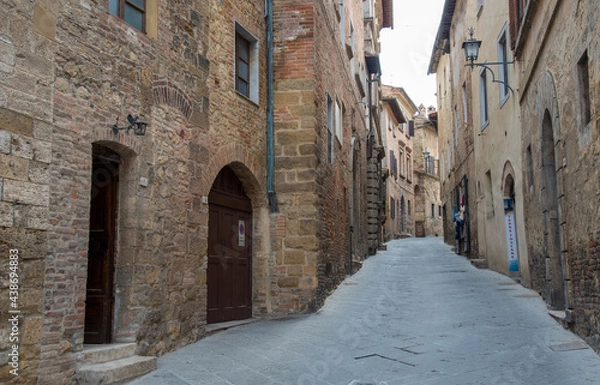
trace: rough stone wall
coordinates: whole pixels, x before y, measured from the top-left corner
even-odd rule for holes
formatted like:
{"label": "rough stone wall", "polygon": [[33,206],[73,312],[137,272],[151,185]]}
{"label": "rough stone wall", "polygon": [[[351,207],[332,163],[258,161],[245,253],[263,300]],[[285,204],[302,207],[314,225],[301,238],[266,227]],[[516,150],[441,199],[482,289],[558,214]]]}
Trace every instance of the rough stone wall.
{"label": "rough stone wall", "polygon": [[[208,129],[206,80],[208,67],[207,52],[207,9],[195,8],[182,4],[159,5],[158,38],[154,39],[133,29],[100,6],[74,3],[65,3],[57,20],[54,101],[53,161],[48,170],[53,189],[50,194],[50,224],[44,288],[44,323],[42,335],[42,383],[71,383],[75,352],[82,349],[84,325],[90,190],[92,142],[114,149],[121,155],[119,206],[115,275],[114,341],[138,341],[141,354],[160,354],[197,339],[202,327],[205,291],[202,279],[202,217],[198,215],[200,196],[191,184],[194,163],[189,160],[203,151],[195,139],[199,133]],[[135,137],[124,132],[115,135],[109,130],[116,116],[122,119],[128,113],[139,114],[151,123],[145,137]]]}
{"label": "rough stone wall", "polygon": [[[42,294],[44,265],[47,243],[49,188],[45,171],[51,160],[51,145],[46,140],[46,134],[53,129],[49,124],[26,115],[0,107],[0,251],[1,255],[0,290],[3,299],[0,312],[3,321],[0,327],[0,352],[2,356],[1,363],[0,380],[4,383],[36,383],[40,356],[40,340],[42,325]],[[18,363],[20,368],[12,365],[13,362]]]}
{"label": "rough stone wall", "polygon": [[282,231],[281,236],[273,239],[273,252],[277,255],[272,284],[280,299],[273,301],[273,310],[278,313],[291,313],[305,310],[317,284],[319,245],[317,230],[318,212],[318,202],[316,196],[316,144],[317,140],[314,59],[314,11],[312,2],[276,1],[274,5],[274,32],[275,98],[275,187],[280,214],[276,220]]}
{"label": "rough stone wall", "polygon": [[[600,11],[593,1],[570,3],[552,1],[538,4],[537,10],[531,17],[531,28],[521,50],[525,65],[520,81],[523,91],[521,100],[522,122],[522,149],[525,166],[523,172],[527,239],[533,287],[542,292],[545,298],[558,287],[564,286],[566,298],[564,306],[573,319],[572,328],[585,339],[596,351],[600,351],[600,278],[598,244],[598,219],[600,215],[600,165],[599,112],[597,107],[599,103],[598,75],[600,71],[600,29],[594,20],[600,17]],[[544,116],[551,125],[555,164],[552,174],[556,180],[558,210],[548,213],[544,190],[551,187],[547,181],[550,170],[544,170],[542,145],[544,132]],[[548,218],[558,220],[562,283],[545,274],[557,269],[551,260],[545,235]],[[583,102],[580,92],[581,85],[578,81],[578,63],[587,49],[589,77],[589,98],[591,109],[591,121],[587,124],[582,123],[580,108]]]}
{"label": "rough stone wall", "polygon": [[[50,182],[46,172],[52,160],[52,87],[56,6],[52,4],[41,5],[34,2],[3,3],[0,18],[0,291],[1,296],[0,315],[3,321],[0,325],[0,382],[10,384],[37,384],[40,361],[42,319],[42,301],[47,240]],[[16,368],[11,364],[16,356],[12,345],[18,346],[18,372],[9,373]],[[9,322],[13,316],[18,316],[18,323]]]}
{"label": "rough stone wall", "polygon": [[[275,6],[275,70],[276,190],[280,212],[285,218],[286,238],[276,241],[274,247],[278,248],[277,287],[282,294],[293,298],[294,308],[287,309],[275,303],[274,308],[281,308],[281,312],[306,310],[306,299],[310,299],[309,309],[317,309],[331,289],[339,283],[350,267],[350,191],[352,187],[351,168],[352,157],[350,142],[360,118],[356,106],[357,92],[349,70],[349,61],[345,47],[340,40],[339,23],[344,19],[347,32],[351,18],[355,29],[355,41],[361,41],[362,8],[358,2],[347,2],[342,19],[339,4],[320,1],[276,1]],[[327,155],[327,93],[343,106],[343,125],[341,139],[334,138],[334,162],[330,165]],[[361,47],[356,47],[358,60],[362,60]]]}
{"label": "rough stone wall", "polygon": [[[265,91],[262,86],[258,103],[249,101],[233,92],[233,46],[234,18],[264,42],[263,1],[241,5],[230,2],[203,2],[148,2],[151,21],[148,34],[141,33],[107,12],[107,2],[39,2],[25,6],[3,1],[0,28],[0,195],[3,267],[8,261],[10,248],[19,247],[23,280],[21,368],[19,383],[65,384],[74,381],[75,353],[83,347],[91,176],[92,142],[117,151],[121,158],[116,250],[115,299],[113,341],[138,341],[139,353],[159,355],[196,340],[203,333],[206,316],[206,254],[208,227],[208,207],[203,201],[220,169],[230,163],[244,184],[255,209],[254,221],[255,313],[268,311],[269,220],[265,215],[264,173]],[[149,124],[145,137],[111,131],[116,116],[123,121],[127,113],[140,114]],[[260,60],[260,83],[264,83],[264,60]],[[2,363],[2,381],[7,380],[8,366]],[[210,53],[210,41],[220,42]],[[2,290],[9,288],[3,274]],[[264,57],[264,43],[257,56]],[[215,122],[209,130],[209,117]],[[209,34],[211,16],[214,23]]]}
{"label": "rough stone wall", "polygon": [[373,152],[371,157],[367,159],[367,181],[366,186],[367,216],[368,220],[367,229],[368,253],[373,256],[382,244],[383,239],[382,226],[385,221],[385,191],[383,191],[383,179],[385,174],[382,169],[382,160],[385,156],[384,147],[379,145],[374,147]]}

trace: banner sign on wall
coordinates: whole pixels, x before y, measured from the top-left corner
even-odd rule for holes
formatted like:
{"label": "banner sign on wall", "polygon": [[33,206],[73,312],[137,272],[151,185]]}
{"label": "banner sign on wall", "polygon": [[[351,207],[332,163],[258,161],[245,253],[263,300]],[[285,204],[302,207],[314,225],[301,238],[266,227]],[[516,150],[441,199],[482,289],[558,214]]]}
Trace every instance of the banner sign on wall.
{"label": "banner sign on wall", "polygon": [[519,272],[518,255],[516,236],[515,221],[514,212],[510,211],[505,213],[506,236],[507,238],[508,262],[510,272]]}

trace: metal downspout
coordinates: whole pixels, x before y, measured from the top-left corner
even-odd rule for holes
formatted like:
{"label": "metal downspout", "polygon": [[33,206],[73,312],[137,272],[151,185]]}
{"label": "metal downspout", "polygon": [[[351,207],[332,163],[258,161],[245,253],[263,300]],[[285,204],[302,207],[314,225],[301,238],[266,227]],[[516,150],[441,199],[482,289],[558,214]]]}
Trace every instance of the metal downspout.
{"label": "metal downspout", "polygon": [[270,210],[273,213],[278,211],[276,195],[274,189],[274,70],[273,47],[273,11],[272,0],[265,0],[267,23],[267,67],[267,98],[268,102],[267,109],[267,191]]}

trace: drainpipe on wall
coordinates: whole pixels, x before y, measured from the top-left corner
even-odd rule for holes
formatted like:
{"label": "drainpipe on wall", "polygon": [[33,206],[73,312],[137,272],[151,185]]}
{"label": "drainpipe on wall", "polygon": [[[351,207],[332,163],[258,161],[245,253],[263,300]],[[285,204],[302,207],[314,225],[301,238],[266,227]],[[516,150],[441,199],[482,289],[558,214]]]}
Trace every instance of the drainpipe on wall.
{"label": "drainpipe on wall", "polygon": [[267,109],[267,191],[270,210],[273,213],[278,211],[276,196],[274,189],[274,76],[273,43],[273,17],[272,0],[265,0],[267,24],[267,98],[268,102]]}

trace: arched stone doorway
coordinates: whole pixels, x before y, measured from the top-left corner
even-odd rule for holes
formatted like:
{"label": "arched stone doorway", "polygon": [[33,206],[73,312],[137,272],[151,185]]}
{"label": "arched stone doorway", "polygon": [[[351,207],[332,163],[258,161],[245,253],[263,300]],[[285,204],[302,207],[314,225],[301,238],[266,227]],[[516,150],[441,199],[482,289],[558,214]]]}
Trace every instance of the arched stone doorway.
{"label": "arched stone doorway", "polygon": [[518,236],[517,231],[516,205],[515,184],[513,173],[514,171],[509,162],[505,166],[503,192],[503,198],[505,222],[508,262],[508,269],[510,274],[518,277],[520,269],[520,264],[517,239]]}
{"label": "arched stone doorway", "polygon": [[207,323],[213,323],[244,319],[252,317],[252,205],[240,180],[232,169],[226,165],[219,173],[215,179],[209,194],[209,222],[207,288],[208,292],[207,307]]}
{"label": "arched stone doorway", "polygon": [[546,281],[548,297],[547,302],[552,309],[561,310],[565,308],[565,293],[561,243],[560,207],[558,196],[557,160],[555,152],[556,140],[554,134],[552,119],[548,110],[545,110],[542,122],[541,148],[542,174],[542,206],[544,222],[544,244],[546,259]]}

